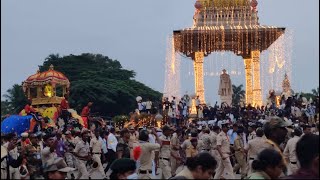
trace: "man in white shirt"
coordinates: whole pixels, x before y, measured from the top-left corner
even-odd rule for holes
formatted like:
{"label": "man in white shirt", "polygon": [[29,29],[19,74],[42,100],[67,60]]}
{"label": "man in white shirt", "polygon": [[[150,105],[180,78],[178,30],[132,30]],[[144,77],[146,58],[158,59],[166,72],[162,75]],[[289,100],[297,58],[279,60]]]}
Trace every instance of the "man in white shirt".
{"label": "man in white shirt", "polygon": [[152,101],[149,100],[151,99],[147,99],[146,104],[146,110],[147,114],[150,114],[151,112],[152,105]]}
{"label": "man in white shirt", "polygon": [[115,128],[112,127],[110,130],[110,132],[108,136],[107,143],[107,151],[108,149],[107,158],[108,164],[106,168],[105,167],[105,172],[107,172],[109,170],[110,166],[114,160],[116,160],[117,157],[116,152],[116,148],[118,143],[117,139],[114,134],[115,132]]}
{"label": "man in white shirt", "polygon": [[297,159],[296,152],[296,145],[299,140],[302,133],[300,129],[301,128],[295,128],[293,132],[294,136],[293,138],[289,139],[283,152],[284,157],[288,163],[288,175],[294,174],[298,169]]}

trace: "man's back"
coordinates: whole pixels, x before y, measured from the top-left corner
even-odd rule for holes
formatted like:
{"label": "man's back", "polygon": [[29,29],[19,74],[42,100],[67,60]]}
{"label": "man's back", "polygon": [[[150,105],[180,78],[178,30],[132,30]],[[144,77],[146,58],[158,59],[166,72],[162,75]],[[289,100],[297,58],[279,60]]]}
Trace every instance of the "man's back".
{"label": "man's back", "polygon": [[248,150],[248,154],[250,158],[256,158],[260,151],[262,151],[264,149],[272,147],[272,146],[265,141],[267,140],[261,137],[258,137],[254,138],[255,139],[249,141],[248,144],[247,148],[246,149]]}

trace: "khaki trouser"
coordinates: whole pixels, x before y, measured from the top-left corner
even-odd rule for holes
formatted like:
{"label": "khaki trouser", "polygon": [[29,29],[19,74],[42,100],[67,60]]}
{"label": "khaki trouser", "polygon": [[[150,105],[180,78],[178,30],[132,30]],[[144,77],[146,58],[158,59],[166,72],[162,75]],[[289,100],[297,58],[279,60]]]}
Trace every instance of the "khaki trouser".
{"label": "khaki trouser", "polygon": [[11,179],[21,179],[20,172],[19,173],[19,168],[14,168],[10,166],[9,168],[10,176]]}
{"label": "khaki trouser", "polygon": [[87,179],[89,178],[89,174],[86,167],[86,161],[80,160],[78,158],[77,162],[77,166],[78,172],[79,172],[77,178],[75,179]]}
{"label": "khaki trouser", "polygon": [[152,173],[150,172],[151,173],[147,172],[143,174],[138,173],[138,179],[152,179]]}
{"label": "khaki trouser", "polygon": [[1,179],[7,179],[7,170],[5,169],[1,169]]}
{"label": "khaki trouser", "polygon": [[236,152],[238,153],[235,153],[235,158],[236,156],[237,163],[234,167],[233,169],[235,173],[236,172],[239,170],[240,167],[241,171],[241,178],[247,177],[246,176],[247,170],[247,166],[244,154],[240,152]]}
{"label": "khaki trouser", "polygon": [[249,159],[247,165],[247,170],[248,168],[247,173],[249,176],[252,172],[252,162],[254,161]]}
{"label": "khaki trouser", "polygon": [[98,168],[102,175],[103,176],[105,176],[105,174],[103,166],[101,162],[101,158],[100,160],[101,156],[101,154],[93,154],[92,158],[93,160],[94,161],[98,163]]}
{"label": "khaki trouser", "polygon": [[223,177],[226,179],[234,179],[234,175],[232,166],[230,161],[229,154],[223,154],[224,157],[229,157],[224,160],[223,161],[222,156],[220,162],[218,162],[219,165],[217,169],[216,168],[216,173],[214,177],[214,179],[220,179],[224,172],[225,172],[228,177]]}
{"label": "khaki trouser", "polygon": [[74,166],[75,168],[75,163],[74,162],[75,158],[73,156],[70,152],[66,152],[65,155],[65,159],[68,166],[73,168]]}
{"label": "khaki trouser", "polygon": [[162,170],[161,180],[162,179],[168,179],[172,176],[171,172],[171,168],[170,163],[168,160],[162,159],[160,157],[159,164],[159,165]]}
{"label": "khaki trouser", "polygon": [[[173,177],[176,173],[176,171],[179,166],[179,163],[172,155],[170,160],[171,166],[171,173]],[[177,152],[172,152],[177,156],[179,156],[179,152],[175,151]]]}
{"label": "khaki trouser", "polygon": [[214,149],[211,150],[211,154],[214,158],[215,156],[216,161],[219,162],[220,162],[221,158],[219,153],[218,150]]}

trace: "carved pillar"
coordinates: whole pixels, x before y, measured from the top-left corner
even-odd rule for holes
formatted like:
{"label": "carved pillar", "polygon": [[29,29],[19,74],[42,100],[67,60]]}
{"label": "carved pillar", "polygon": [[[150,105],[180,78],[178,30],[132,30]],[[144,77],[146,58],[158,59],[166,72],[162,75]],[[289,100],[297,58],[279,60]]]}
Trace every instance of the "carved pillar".
{"label": "carved pillar", "polygon": [[262,95],[260,81],[260,51],[258,50],[256,51],[252,51],[251,54],[253,65],[253,105],[256,106],[261,106],[262,104]]}
{"label": "carved pillar", "polygon": [[193,57],[194,63],[194,68],[195,86],[195,90],[196,96],[199,96],[200,102],[201,104],[205,103],[205,99],[204,84],[203,69],[204,53],[202,52],[195,52]]}
{"label": "carved pillar", "polygon": [[252,61],[251,57],[246,57],[244,58],[245,70],[246,87],[245,91],[246,89],[246,95],[245,93],[246,99],[246,105],[251,104],[252,104],[253,100],[253,95],[252,78]]}

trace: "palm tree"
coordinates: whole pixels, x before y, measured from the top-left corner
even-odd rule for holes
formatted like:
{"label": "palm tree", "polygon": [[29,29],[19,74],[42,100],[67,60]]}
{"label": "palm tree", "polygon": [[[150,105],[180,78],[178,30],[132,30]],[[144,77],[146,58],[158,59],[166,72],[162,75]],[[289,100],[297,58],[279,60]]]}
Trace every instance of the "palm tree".
{"label": "palm tree", "polygon": [[12,88],[7,90],[7,94],[4,95],[4,96],[7,100],[8,105],[11,109],[13,112],[11,113],[18,113],[23,109],[27,102],[27,97],[25,96],[21,85],[15,84]]}
{"label": "palm tree", "polygon": [[313,89],[311,90],[313,95],[315,96],[319,96],[319,87],[315,88],[317,89]]}
{"label": "palm tree", "polygon": [[243,99],[245,96],[245,90],[242,89],[243,87],[242,83],[241,85],[237,86],[236,85],[232,85],[233,91],[232,99],[232,103],[235,107],[235,105],[239,105],[242,98]]}

